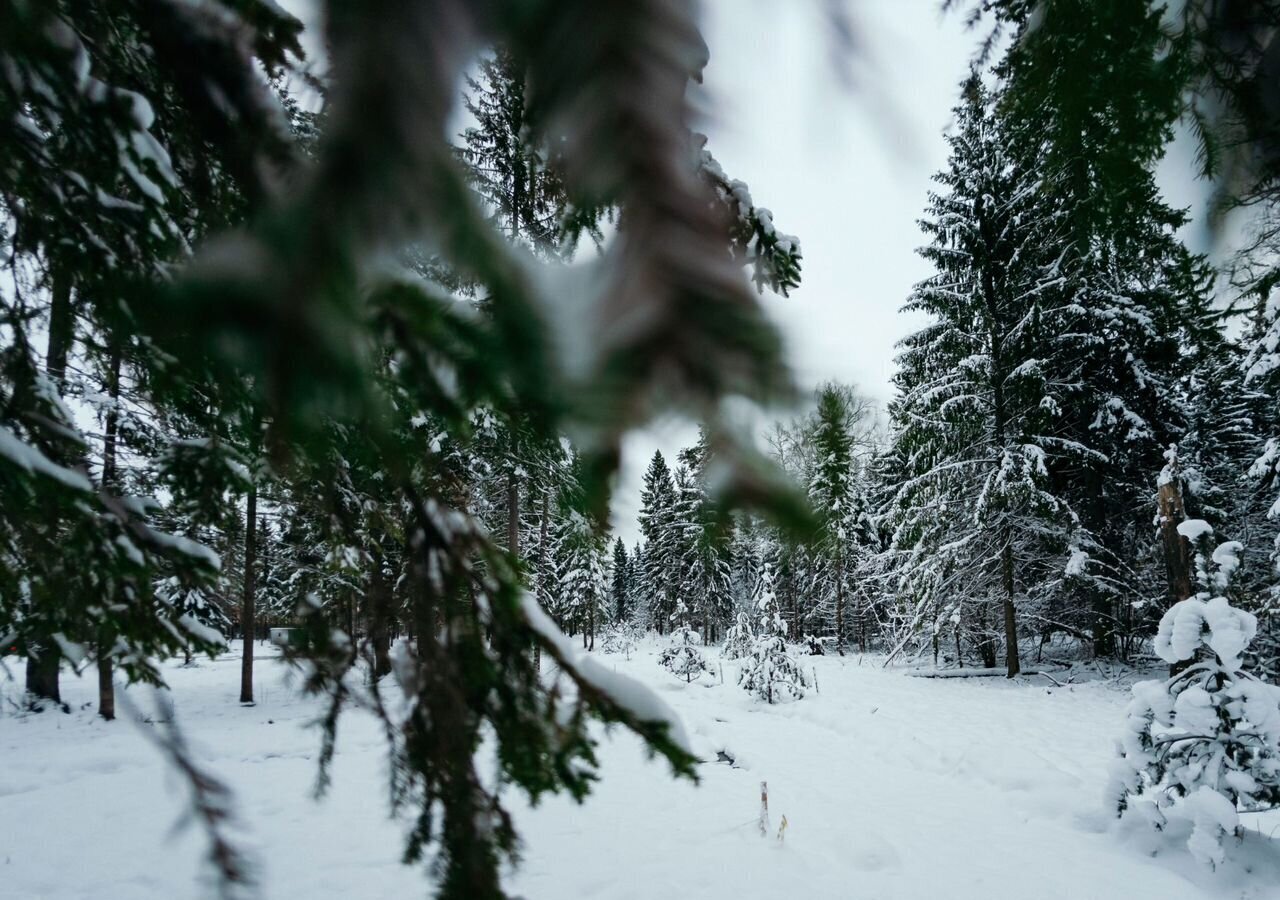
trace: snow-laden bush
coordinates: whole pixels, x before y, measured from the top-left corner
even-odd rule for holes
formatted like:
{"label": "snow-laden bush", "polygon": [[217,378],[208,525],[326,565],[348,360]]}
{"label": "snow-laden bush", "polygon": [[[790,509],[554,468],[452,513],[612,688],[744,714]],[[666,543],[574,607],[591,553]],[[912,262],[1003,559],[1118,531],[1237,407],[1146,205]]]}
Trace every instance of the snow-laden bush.
{"label": "snow-laden bush", "polygon": [[1154,644],[1156,653],[1171,665],[1188,664],[1167,680],[1144,681],[1134,686],[1124,736],[1118,746],[1120,758],[1114,762],[1107,796],[1120,816],[1138,816],[1159,830],[1165,826],[1169,812],[1189,820],[1193,827],[1187,846],[1195,859],[1213,868],[1223,860],[1222,838],[1240,831],[1238,812],[1265,809],[1280,804],[1280,690],[1242,671],[1242,657],[1256,631],[1256,617],[1232,606],[1224,594],[1238,565],[1239,542],[1226,542],[1212,551],[1213,573],[1206,558],[1213,531],[1202,520],[1191,520],[1178,527],[1182,535],[1199,543],[1196,564],[1201,593],[1174,605],[1163,615]]}
{"label": "snow-laden bush", "polygon": [[681,625],[672,635],[672,642],[660,654],[659,663],[673,674],[689,683],[710,671],[700,646],[702,637],[686,625]]}
{"label": "snow-laden bush", "polygon": [[755,640],[755,635],[749,614],[745,612],[739,612],[736,618],[735,624],[728,629],[721,650],[721,658],[728,660],[734,660],[744,658],[750,654]]}
{"label": "snow-laden bush", "polygon": [[746,690],[769,703],[785,702],[802,698],[808,685],[803,672],[796,660],[788,653],[784,637],[780,634],[770,633],[758,636],[754,644],[751,655],[739,674],[739,682]]}
{"label": "snow-laden bush", "polygon": [[770,704],[803,698],[807,684],[803,671],[788,651],[785,640],[786,629],[772,585],[771,568],[766,565],[762,573],[757,606],[760,614],[759,627],[749,656],[739,674],[739,684],[750,693]]}
{"label": "snow-laden bush", "polygon": [[641,633],[634,623],[629,620],[609,625],[605,630],[600,645],[602,652],[609,654],[624,654],[629,658],[630,654],[634,651],[639,641]]}

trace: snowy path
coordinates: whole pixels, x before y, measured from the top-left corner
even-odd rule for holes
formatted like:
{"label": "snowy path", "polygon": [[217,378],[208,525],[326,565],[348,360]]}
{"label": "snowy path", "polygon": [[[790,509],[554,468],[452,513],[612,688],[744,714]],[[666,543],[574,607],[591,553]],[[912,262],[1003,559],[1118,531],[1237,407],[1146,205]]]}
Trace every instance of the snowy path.
{"label": "snowy path", "polygon": [[[1099,807],[1112,740],[1121,723],[1126,692],[1099,682],[1058,689],[1040,678],[1012,685],[1000,679],[924,680],[835,657],[804,661],[815,665],[822,691],[788,707],[760,707],[733,684],[733,667],[725,663],[725,685],[685,686],[658,668],[648,647],[631,658],[601,657],[605,663],[648,682],[680,712],[704,757],[726,747],[739,765],[704,764],[701,786],[672,782],[661,763],[647,762],[637,741],[621,732],[602,746],[603,781],[583,807],[555,797],[533,810],[511,797],[526,844],[523,865],[508,878],[512,890],[532,900],[543,898],[908,898],[1080,900],[1280,897],[1280,842],[1252,841],[1255,872],[1201,873],[1183,853],[1166,852],[1154,860],[1117,836]],[[318,736],[306,726],[315,709],[285,686],[278,663],[260,663],[258,707],[236,706],[239,653],[169,673],[184,729],[212,769],[234,786],[248,844],[256,849],[267,899],[425,897],[421,872],[399,866],[400,828],[385,816],[385,756],[372,722],[355,715],[343,721],[331,795],[318,805],[310,800]],[[89,707],[70,715],[0,716],[0,898],[7,900],[144,900],[193,896],[203,843],[193,830],[170,836],[183,802],[180,785],[132,725],[99,723]],[[773,828],[787,815],[786,842],[760,839],[755,828],[759,781],[768,780]],[[90,704],[94,686],[88,678],[64,680],[69,702]],[[1280,819],[1254,816],[1252,824],[1269,831]]]}

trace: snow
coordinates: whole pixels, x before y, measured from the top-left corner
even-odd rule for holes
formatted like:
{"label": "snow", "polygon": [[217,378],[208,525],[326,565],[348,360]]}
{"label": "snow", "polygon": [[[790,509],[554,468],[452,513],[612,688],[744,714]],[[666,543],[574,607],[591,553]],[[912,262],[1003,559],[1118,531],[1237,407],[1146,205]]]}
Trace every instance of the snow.
{"label": "snow", "polygon": [[7,427],[0,425],[0,456],[27,472],[40,474],[51,478],[70,488],[86,492],[92,492],[93,487],[90,481],[82,474],[54,463],[38,449],[23,442]]}
{"label": "snow", "polygon": [[1198,596],[1181,601],[1166,611],[1162,618],[1153,645],[1158,656],[1171,664],[1191,658],[1200,645],[1205,629],[1210,631],[1207,643],[1225,667],[1235,669],[1240,667],[1241,656],[1256,634],[1258,620],[1251,613],[1232,607],[1225,597],[1216,597],[1206,600]]}
{"label": "snow", "polygon": [[[667,896],[752,900],[779,897],[984,900],[1103,900],[1109,898],[1263,900],[1280,884],[1280,852],[1266,836],[1280,824],[1280,814],[1242,816],[1244,841],[1227,840],[1215,872],[1196,862],[1184,845],[1192,828],[1211,834],[1231,818],[1217,800],[1193,801],[1164,834],[1114,824],[1101,801],[1112,756],[1111,736],[1123,728],[1128,685],[1099,680],[1057,688],[1039,679],[919,679],[855,656],[799,657],[822,687],[800,703],[771,707],[753,700],[736,685],[736,663],[724,662],[724,680],[685,685],[657,666],[658,643],[647,639],[631,657],[586,654],[601,672],[640,683],[683,718],[700,758],[700,785],[674,780],[647,756],[637,738],[615,728],[599,747],[603,779],[583,806],[566,797],[545,798],[535,810],[513,792],[507,798],[525,841],[522,864],[504,877],[508,891],[531,900],[560,897],[636,900]],[[395,900],[426,895],[423,870],[400,865],[402,827],[385,812],[385,747],[373,717],[353,712],[341,725],[330,794],[314,802],[318,705],[290,686],[270,644],[256,646],[258,704],[247,708],[237,704],[240,654],[237,641],[226,654],[187,669],[178,659],[164,664],[183,731],[204,765],[233,788],[238,839],[256,860],[262,896],[280,900]],[[172,831],[183,810],[184,788],[140,731],[156,726],[100,722],[92,713],[97,681],[92,670],[82,679],[65,675],[63,692],[72,714],[19,715],[0,698],[0,898],[152,900],[205,896],[197,887],[205,845],[197,830]],[[758,836],[759,782],[768,781],[773,834]],[[144,687],[128,691],[133,705],[147,713],[156,708]],[[21,659],[3,658],[11,673],[21,672]],[[789,824],[781,843],[775,833],[784,814]],[[0,678],[0,694],[12,697],[15,687]],[[715,762],[722,749],[735,763]]]}
{"label": "snow", "polygon": [[1222,864],[1224,857],[1224,849],[1222,845],[1222,836],[1233,832],[1238,824],[1238,816],[1234,805],[1222,795],[1208,787],[1202,786],[1184,800],[1183,808],[1193,822],[1193,833],[1187,844],[1193,856],[1202,863],[1212,866]]}
{"label": "snow", "polygon": [[1193,545],[1203,537],[1212,536],[1213,528],[1209,523],[1201,519],[1187,519],[1177,525],[1177,532]]}
{"label": "snow", "polygon": [[180,535],[171,534],[153,529],[150,533],[151,539],[157,543],[189,557],[201,560],[212,569],[221,570],[221,558],[211,549],[204,545]]}
{"label": "snow", "polygon": [[683,722],[657,694],[634,679],[621,676],[605,667],[590,654],[578,651],[575,644],[565,636],[529,593],[522,596],[522,608],[526,620],[534,630],[550,641],[568,664],[588,683],[602,692],[641,721],[667,723],[671,740],[682,749],[693,751]]}

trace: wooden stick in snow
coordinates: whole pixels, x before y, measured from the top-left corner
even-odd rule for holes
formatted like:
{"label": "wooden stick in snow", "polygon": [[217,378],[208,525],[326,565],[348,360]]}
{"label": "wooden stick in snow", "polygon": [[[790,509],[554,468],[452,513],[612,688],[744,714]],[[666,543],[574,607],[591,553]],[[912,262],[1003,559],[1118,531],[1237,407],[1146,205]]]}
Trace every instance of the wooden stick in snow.
{"label": "wooden stick in snow", "polygon": [[769,824],[767,782],[762,781],[760,784],[760,792],[761,804],[758,823],[760,835],[766,837],[770,829]]}

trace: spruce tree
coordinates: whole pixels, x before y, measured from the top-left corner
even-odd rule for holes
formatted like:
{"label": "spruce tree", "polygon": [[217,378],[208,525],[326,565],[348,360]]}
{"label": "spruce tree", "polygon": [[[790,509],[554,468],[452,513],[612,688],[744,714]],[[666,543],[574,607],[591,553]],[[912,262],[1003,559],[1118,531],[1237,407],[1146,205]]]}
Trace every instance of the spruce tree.
{"label": "spruce tree", "polygon": [[632,562],[628,555],[625,545],[620,536],[615,539],[610,570],[611,582],[612,619],[616,623],[630,622],[632,615],[630,605],[632,594],[631,572]]}
{"label": "spruce tree", "polygon": [[808,680],[797,662],[789,654],[786,641],[787,629],[774,591],[771,566],[766,565],[762,572],[759,594],[756,600],[756,630],[750,653],[744,660],[739,673],[739,684],[752,695],[771,704],[802,699],[808,686]]}
{"label": "spruce tree", "polygon": [[679,570],[679,539],[676,522],[676,487],[670,470],[660,451],[656,451],[644,476],[641,498],[640,523],[645,542],[643,565],[638,584],[642,602],[647,609],[649,621],[661,636],[666,631],[676,610]]}
{"label": "spruce tree", "polygon": [[[821,529],[815,544],[819,560],[817,590],[821,603],[830,611],[836,651],[842,655],[849,638],[848,618],[855,588],[855,572],[861,557],[869,551],[874,527],[855,458],[854,430],[860,412],[850,391],[829,383],[818,390],[816,407],[811,423],[814,463],[808,486],[808,495],[821,521]],[[859,642],[865,651],[864,611],[859,609]]]}
{"label": "spruce tree", "polygon": [[916,605],[915,623],[931,621],[942,603],[960,601],[984,664],[994,665],[996,634],[1003,636],[1008,676],[1019,673],[1018,614],[1061,586],[1074,517],[1066,502],[1053,492],[1048,460],[1060,452],[1055,417],[1065,401],[1062,387],[1045,371],[1055,349],[1053,292],[1060,278],[1056,268],[1060,221],[1055,211],[1037,196],[1038,177],[1010,152],[1008,136],[1000,127],[982,83],[975,75],[965,85],[949,168],[936,178],[944,190],[931,196],[927,218],[920,224],[932,241],[921,252],[938,273],[917,287],[905,309],[927,313],[934,321],[902,342],[897,398],[892,405],[894,453],[904,464],[887,517],[894,535],[890,549],[901,587]]}
{"label": "spruce tree", "polygon": [[1109,794],[1118,814],[1139,816],[1158,830],[1164,827],[1171,811],[1183,812],[1194,824],[1187,844],[1195,859],[1212,868],[1224,861],[1223,838],[1240,833],[1239,813],[1270,809],[1280,805],[1280,690],[1244,671],[1244,655],[1256,633],[1257,619],[1228,600],[1240,562],[1241,545],[1233,540],[1214,545],[1212,527],[1202,519],[1188,519],[1179,526],[1180,534],[1195,545],[1198,593],[1174,605],[1163,615],[1154,643],[1157,654],[1178,670],[1167,681],[1144,681],[1134,686],[1119,758],[1113,765]]}
{"label": "spruce tree", "polygon": [[1144,499],[1150,494],[1149,473],[1159,468],[1162,453],[1185,426],[1188,414],[1177,387],[1199,350],[1188,342],[1204,335],[1193,323],[1203,308],[1209,280],[1204,262],[1188,253],[1175,234],[1187,216],[1162,202],[1152,172],[1172,134],[1172,125],[1182,108],[1187,60],[1180,45],[1169,41],[1160,9],[1142,0],[1102,3],[1091,0],[1055,0],[1034,17],[1028,4],[1000,4],[1018,33],[998,71],[1003,79],[1001,113],[1013,140],[1044,177],[1038,190],[1058,207],[1063,230],[1059,264],[1062,317],[1054,324],[1062,351],[1046,362],[1049,379],[1070,387],[1069,402],[1061,405],[1060,441],[1081,451],[1053,472],[1057,492],[1069,500],[1087,534],[1073,607],[1085,607],[1075,625],[1090,631],[1096,654],[1118,654],[1130,610],[1148,599],[1155,572],[1135,561],[1151,556]]}
{"label": "spruce tree", "polygon": [[[215,645],[181,605],[155,602],[208,587],[217,600],[257,600],[260,511],[282,521],[271,565],[301,604],[293,660],[304,664],[303,687],[322,701],[321,786],[330,779],[336,729],[368,657],[383,672],[387,627],[408,633],[390,679],[368,679],[366,698],[387,734],[394,804],[413,813],[405,859],[431,859],[441,897],[501,898],[501,864],[515,855],[518,837],[499,793],[517,785],[535,802],[549,791],[584,797],[594,778],[594,718],[631,728],[684,775],[695,760],[664,708],[600,683],[526,590],[548,591],[554,495],[531,464],[565,456],[559,435],[574,433],[584,451],[576,480],[584,521],[602,523],[625,435],[670,408],[704,419],[719,441],[722,495],[798,525],[804,516],[721,414],[727,397],[770,401],[789,392],[779,336],[757,301],[758,289],[791,290],[799,280],[799,246],[697,150],[689,88],[707,56],[689,4],[453,4],[445,16],[433,5],[325,4],[332,68],[324,83],[325,114],[311,118],[276,94],[300,57],[299,22],[266,0],[106,5],[0,3],[0,122],[6,138],[0,197],[7,281],[0,312],[0,625],[40,667],[108,645],[123,676],[160,682],[156,658]],[[568,270],[539,250],[553,223],[484,188],[446,138],[467,66],[494,47],[509,52],[523,74],[519,153],[554,145],[526,168],[561,179],[563,232],[577,210],[618,209],[619,232],[592,266]],[[128,497],[64,401],[77,390],[63,375],[81,360],[112,373],[119,353],[122,396],[164,425],[136,461],[165,503]],[[207,799],[209,783],[177,737],[164,747],[191,777],[226,892],[244,887],[249,875]],[[478,773],[476,751],[486,741],[496,749],[497,777]],[[538,677],[539,654],[551,656],[569,693]],[[648,548],[675,578],[669,532]],[[41,353],[32,338],[47,317],[53,346]],[[528,520],[537,521],[537,566],[530,565]],[[494,221],[506,202],[517,228]],[[485,525],[504,508],[507,532]],[[476,433],[486,411],[500,428]]]}

